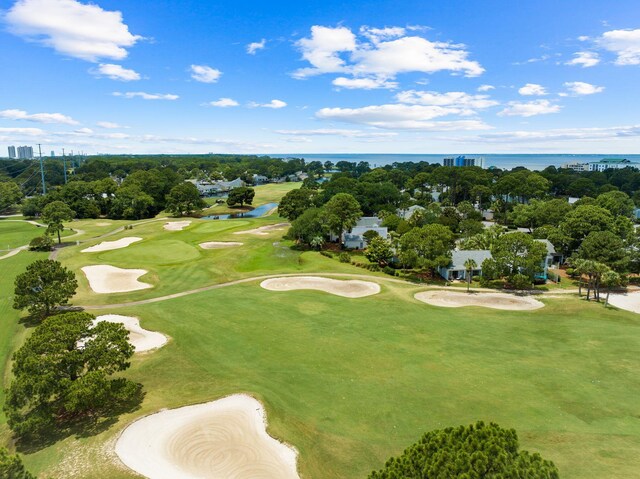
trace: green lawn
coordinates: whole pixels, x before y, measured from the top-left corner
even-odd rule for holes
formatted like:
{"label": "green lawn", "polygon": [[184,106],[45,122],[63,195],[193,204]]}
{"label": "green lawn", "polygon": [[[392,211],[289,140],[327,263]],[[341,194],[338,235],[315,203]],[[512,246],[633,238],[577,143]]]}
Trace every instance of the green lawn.
{"label": "green lawn", "polygon": [[286,182],[279,184],[271,184],[261,185],[253,187],[255,191],[255,196],[251,206],[246,206],[241,209],[237,207],[230,208],[226,203],[226,199],[223,199],[225,202],[221,204],[215,204],[219,198],[207,198],[205,201],[211,206],[202,212],[207,215],[235,213],[242,211],[247,211],[254,207],[269,203],[278,202],[288,192],[294,189],[300,188],[302,182]]}
{"label": "green lawn", "polygon": [[4,219],[0,219],[0,256],[6,253],[6,250],[10,250],[22,246],[26,245],[35,237],[43,235],[46,229],[43,227],[39,227],[29,223],[21,221],[17,221],[12,218],[10,220]]}
{"label": "green lawn", "polygon": [[244,391],[258,396],[268,408],[271,433],[299,448],[301,475],[316,478],[357,478],[382,465],[387,456],[398,453],[426,430],[483,420],[518,429],[523,446],[557,462],[563,478],[635,478],[640,467],[640,423],[638,419],[640,322],[637,316],[568,298],[547,300],[548,306],[543,311],[520,313],[473,308],[451,310],[428,306],[411,299],[416,287],[385,283],[381,295],[353,300],[311,291],[276,293],[261,289],[257,282],[122,310],[116,313],[138,315],[147,329],[162,331],[172,339],[167,347],[135,360],[129,376],[144,383],[147,395],[142,408],[99,436],[67,440],[26,458],[28,465],[55,475],[62,474],[51,461],[90,461],[91,467],[81,477],[131,478],[135,476],[113,466],[108,456],[98,452],[132,419],[159,409],[212,400],[227,394]]}

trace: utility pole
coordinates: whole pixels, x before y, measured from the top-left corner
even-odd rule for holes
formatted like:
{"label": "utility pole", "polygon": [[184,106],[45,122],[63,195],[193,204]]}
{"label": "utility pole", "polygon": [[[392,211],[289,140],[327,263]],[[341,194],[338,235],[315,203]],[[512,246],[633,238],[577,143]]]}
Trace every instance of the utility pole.
{"label": "utility pole", "polygon": [[63,152],[63,159],[64,177],[64,181],[66,185],[67,183],[67,175],[66,160],[64,148],[62,148]]}
{"label": "utility pole", "polygon": [[42,155],[41,150],[41,144],[38,144],[39,154],[40,165],[41,179],[42,185],[43,195],[46,195],[46,189],[44,172]]}

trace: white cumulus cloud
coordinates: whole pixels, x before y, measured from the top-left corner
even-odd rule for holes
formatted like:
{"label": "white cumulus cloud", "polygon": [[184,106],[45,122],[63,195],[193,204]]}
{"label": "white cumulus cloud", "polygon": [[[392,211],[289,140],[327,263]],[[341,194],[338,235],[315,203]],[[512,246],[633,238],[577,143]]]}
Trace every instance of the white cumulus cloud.
{"label": "white cumulus cloud", "polygon": [[248,44],[246,48],[247,53],[253,55],[255,55],[257,51],[264,49],[266,45],[266,39],[263,38],[260,42],[253,42]]}
{"label": "white cumulus cloud", "polygon": [[506,108],[498,113],[499,116],[517,116],[528,117],[559,112],[562,108],[558,105],[552,103],[548,100],[536,100],[528,102],[521,102],[513,101],[508,103]]}
{"label": "white cumulus cloud", "polygon": [[12,120],[23,120],[41,123],[53,123],[73,125],[79,124],[74,119],[66,115],[59,113],[38,113],[30,114],[24,110],[14,109],[10,109],[6,110],[0,111],[0,118]]}
{"label": "white cumulus cloud", "polygon": [[622,66],[627,65],[640,65],[640,28],[633,30],[614,30],[603,33],[596,41],[597,45],[617,55],[615,63]]}
{"label": "white cumulus cloud", "polygon": [[127,69],[118,64],[101,64],[90,72],[99,77],[106,77],[113,80],[124,81],[135,81],[140,80],[141,77],[139,73],[131,69]]}
{"label": "white cumulus cloud", "polygon": [[313,129],[311,130],[276,130],[276,133],[285,135],[298,136],[338,136],[348,138],[389,138],[397,136],[398,134],[394,132],[383,132],[341,129]]}
{"label": "white cumulus cloud", "polygon": [[343,76],[335,80],[344,84],[346,88],[360,88],[368,89],[394,79],[399,74],[412,72],[431,73],[446,71],[471,77],[480,75],[485,71],[479,63],[468,59],[469,54],[463,45],[446,42],[433,42],[419,35],[412,30],[407,34],[407,29],[400,27],[375,28],[362,27],[357,35],[347,27],[328,27],[316,25],[311,28],[311,35],[298,41],[296,45],[310,66],[295,71],[292,77],[300,79],[315,75],[330,73],[339,73],[352,76],[352,81]]}
{"label": "white cumulus cloud", "polygon": [[542,96],[547,95],[546,89],[542,86],[538,84],[528,83],[521,87],[518,91],[519,94],[525,96]]}
{"label": "white cumulus cloud", "polygon": [[207,106],[220,107],[220,108],[233,107],[237,106],[240,104],[238,102],[230,98],[225,98],[223,97],[216,101],[212,101],[206,104]]}
{"label": "white cumulus cloud", "polygon": [[394,89],[398,87],[398,83],[396,82],[389,81],[383,78],[356,78],[338,77],[332,81],[332,84],[340,88],[353,89],[363,89],[367,90],[384,88],[387,89]]}
{"label": "white cumulus cloud", "polygon": [[260,108],[258,107],[265,108],[278,109],[283,108],[287,106],[287,103],[281,100],[275,99],[274,99],[267,103],[261,104],[256,102],[252,102],[247,105],[251,108]]}
{"label": "white cumulus cloud", "polygon": [[585,82],[565,82],[564,85],[568,90],[572,94],[581,96],[585,95],[589,95],[597,93],[604,91],[605,87],[593,85]]}
{"label": "white cumulus cloud", "polygon": [[131,33],[123,20],[121,12],[105,10],[94,4],[86,4],[73,0],[19,0],[4,14],[4,20],[8,27],[9,31],[30,41],[35,41],[52,48],[57,52],[64,55],[89,61],[95,62],[102,58],[120,60],[128,56],[127,48],[132,46],[143,37]]}
{"label": "white cumulus cloud", "polygon": [[600,58],[597,52],[581,51],[574,53],[574,58],[565,63],[566,65],[575,66],[580,66],[586,68],[595,66],[600,63]]}
{"label": "white cumulus cloud", "polygon": [[126,128],[115,122],[102,121],[96,123],[96,125],[102,128],[107,129],[113,129]]}
{"label": "white cumulus cloud", "polygon": [[206,83],[216,83],[222,74],[220,70],[204,65],[191,65],[190,68],[191,74],[191,78],[199,82]]}
{"label": "white cumulus cloud", "polygon": [[487,84],[480,85],[477,89],[478,92],[485,92],[496,89],[495,88],[495,86]]}
{"label": "white cumulus cloud", "polygon": [[173,94],[152,94],[144,92],[113,92],[112,95],[129,99],[136,98],[141,98],[145,100],[177,100],[180,96]]}
{"label": "white cumulus cloud", "polygon": [[401,103],[413,104],[429,106],[444,106],[457,108],[461,110],[460,114],[467,114],[474,113],[474,109],[483,109],[498,105],[498,102],[490,99],[488,95],[473,95],[463,92],[450,92],[442,93],[431,91],[420,91],[411,90],[401,92],[396,95],[396,99]]}

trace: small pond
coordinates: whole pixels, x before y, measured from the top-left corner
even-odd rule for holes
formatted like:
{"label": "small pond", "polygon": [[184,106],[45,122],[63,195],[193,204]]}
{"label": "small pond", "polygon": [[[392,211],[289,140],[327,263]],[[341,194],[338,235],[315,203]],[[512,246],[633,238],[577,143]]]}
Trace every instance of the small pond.
{"label": "small pond", "polygon": [[253,210],[242,213],[226,214],[215,215],[205,216],[201,219],[217,219],[222,220],[244,218],[255,218],[262,217],[274,208],[278,206],[278,203],[268,203],[255,208]]}

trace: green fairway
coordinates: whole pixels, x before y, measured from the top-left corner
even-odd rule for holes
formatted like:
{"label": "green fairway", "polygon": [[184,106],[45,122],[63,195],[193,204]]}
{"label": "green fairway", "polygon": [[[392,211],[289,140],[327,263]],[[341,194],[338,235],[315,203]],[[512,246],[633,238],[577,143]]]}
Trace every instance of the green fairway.
{"label": "green fairway", "polygon": [[26,245],[35,237],[43,235],[46,229],[45,227],[39,227],[33,224],[22,221],[7,219],[0,219],[0,256],[6,253],[6,250],[10,250],[22,246]]}
{"label": "green fairway", "polygon": [[95,452],[133,418],[163,408],[207,401],[235,392],[249,392],[266,403],[271,433],[298,447],[300,471],[305,478],[365,477],[367,473],[417,439],[424,431],[483,419],[518,429],[523,446],[557,462],[563,478],[633,478],[640,468],[640,422],[637,418],[638,379],[640,338],[636,335],[640,322],[635,315],[581,303],[575,298],[551,299],[543,311],[521,313],[472,308],[451,310],[427,306],[412,299],[415,287],[384,283],[381,295],[354,300],[308,291],[277,293],[262,290],[257,282],[163,302],[119,310],[119,314],[139,315],[145,328],[161,331],[171,337],[169,346],[135,361],[129,376],[144,383],[147,395],[142,408],[102,435],[77,441],[70,439],[27,458],[30,464],[46,465],[53,456],[72,454],[93,461],[93,468],[82,477],[134,477],[112,466],[110,460]]}

